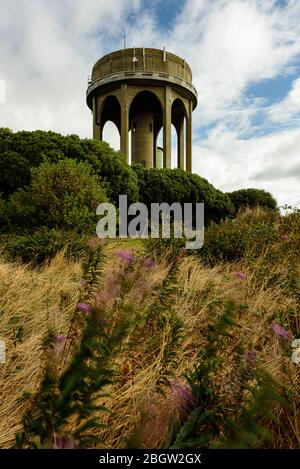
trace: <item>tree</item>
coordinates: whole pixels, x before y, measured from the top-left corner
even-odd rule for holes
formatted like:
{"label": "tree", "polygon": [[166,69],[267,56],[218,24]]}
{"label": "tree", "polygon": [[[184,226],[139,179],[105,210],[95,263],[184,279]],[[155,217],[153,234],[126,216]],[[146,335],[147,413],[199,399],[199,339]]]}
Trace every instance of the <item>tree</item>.
{"label": "tree", "polygon": [[8,211],[13,224],[30,229],[39,226],[46,226],[50,228],[57,228],[72,229],[79,232],[88,231],[92,233],[95,229],[96,223],[96,206],[107,199],[104,187],[100,180],[93,172],[89,165],[69,159],[65,159],[55,163],[46,162],[31,170],[31,182],[28,188],[18,190],[11,196],[8,202]]}
{"label": "tree", "polygon": [[119,152],[115,152],[107,143],[88,139],[81,139],[76,135],[63,136],[58,133],[49,131],[47,132],[38,130],[33,132],[24,131],[13,133],[10,129],[0,128],[0,176],[1,190],[5,199],[18,189],[27,186],[30,182],[30,169],[36,167],[45,162],[55,163],[65,158],[72,159],[90,164],[95,171],[105,184],[108,197],[112,202],[117,203],[120,194],[126,194],[130,203],[138,200],[138,182],[135,172],[127,165],[123,155]]}
{"label": "tree", "polygon": [[234,205],[236,214],[238,211],[247,207],[252,207],[259,206],[271,209],[272,210],[277,210],[277,202],[270,193],[266,191],[261,189],[250,188],[248,189],[241,189],[227,194]]}
{"label": "tree", "polygon": [[234,208],[228,196],[216,189],[205,179],[196,174],[192,174],[179,169],[146,169],[139,165],[133,167],[138,177],[139,183],[139,200],[144,203],[149,207],[152,202],[156,202],[160,203],[165,202],[172,204],[173,202],[186,203],[199,203],[203,202],[205,205],[205,222],[218,221],[226,217],[232,213]]}

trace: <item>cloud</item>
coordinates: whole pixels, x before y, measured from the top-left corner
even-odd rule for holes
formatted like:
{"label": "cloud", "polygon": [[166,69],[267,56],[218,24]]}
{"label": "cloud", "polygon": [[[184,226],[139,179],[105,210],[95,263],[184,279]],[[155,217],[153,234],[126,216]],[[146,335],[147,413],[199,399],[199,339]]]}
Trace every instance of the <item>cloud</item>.
{"label": "cloud", "polygon": [[274,122],[284,122],[289,120],[298,115],[300,118],[300,77],[293,81],[292,86],[289,92],[285,98],[281,102],[277,103],[270,107],[269,111],[269,115],[270,119]]}
{"label": "cloud", "polygon": [[196,144],[193,149],[194,161],[194,170],[225,191],[232,191],[240,188],[255,187],[262,188],[271,192],[277,199],[280,205],[287,203],[296,206],[300,206],[300,195],[299,191],[300,177],[299,165],[300,145],[300,129],[295,129],[259,137],[254,137],[250,139],[241,139],[237,133],[229,131],[223,126],[214,127],[206,140]]}
{"label": "cloud", "polygon": [[[292,174],[299,160],[300,148],[299,136],[300,128],[297,119],[299,100],[300,78],[295,80],[290,91],[284,99],[268,108],[263,97],[248,98],[247,88],[263,80],[284,77],[295,72],[299,64],[300,44],[300,1],[290,0],[284,4],[274,0],[186,0],[174,14],[174,1],[170,13],[174,18],[173,24],[165,30],[158,22],[161,8],[168,9],[168,2],[136,0],[85,0],[1,0],[0,29],[0,79],[6,82],[6,102],[0,105],[0,125],[14,129],[51,129],[65,134],[76,133],[83,137],[91,137],[92,129],[91,114],[85,103],[86,80],[95,61],[105,53],[123,46],[123,34],[126,33],[127,46],[161,47],[165,45],[167,49],[184,57],[192,66],[194,81],[198,91],[199,103],[193,117],[193,168],[218,187],[228,190],[257,185],[271,191],[281,201],[298,202],[299,172]],[[111,126],[107,126],[104,133],[114,146],[118,148],[118,137]],[[263,121],[254,127],[253,122],[258,117]],[[278,168],[282,168],[282,176],[276,179]],[[286,131],[292,119],[294,129]],[[267,131],[269,135],[260,136]]]}
{"label": "cloud", "polygon": [[0,104],[1,104],[5,103],[6,97],[6,90],[5,81],[0,79]]}

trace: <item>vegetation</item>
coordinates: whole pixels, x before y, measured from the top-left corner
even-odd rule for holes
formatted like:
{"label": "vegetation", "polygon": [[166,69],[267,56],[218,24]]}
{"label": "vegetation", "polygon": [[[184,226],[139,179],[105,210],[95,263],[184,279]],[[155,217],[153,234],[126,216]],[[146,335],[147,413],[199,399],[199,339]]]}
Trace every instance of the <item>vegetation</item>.
{"label": "vegetation", "polygon": [[250,188],[248,189],[241,189],[227,194],[232,202],[235,208],[235,213],[242,209],[249,208],[253,208],[257,206],[268,208],[272,210],[277,210],[277,203],[271,194],[261,189],[256,189]]}
{"label": "vegetation", "polygon": [[[298,431],[299,365],[292,361],[292,340],[300,336],[299,313],[300,278],[299,263],[299,211],[284,217],[257,209],[238,215],[237,222],[245,233],[254,220],[273,227],[279,224],[288,238],[281,239],[277,236],[266,238],[263,248],[254,257],[246,252],[243,258],[226,263],[215,258],[211,267],[197,256],[176,248],[158,255],[142,244],[136,250],[124,244],[91,242],[83,265],[59,254],[49,263],[38,269],[2,261],[0,265],[1,307],[2,314],[0,334],[7,342],[7,363],[1,366],[0,447],[78,447],[119,448],[129,447],[152,448],[210,447],[299,448],[300,436]],[[210,227],[217,230],[226,222]]]}
{"label": "vegetation", "polygon": [[203,202],[205,205],[205,222],[218,221],[228,216],[234,212],[234,207],[228,196],[216,189],[203,178],[196,174],[191,174],[179,169],[172,170],[170,169],[147,169],[137,165],[134,168],[138,176],[139,186],[140,201],[144,203],[149,207],[152,202],[165,202],[171,204],[174,202],[186,203],[190,202],[197,203]]}
{"label": "vegetation", "polygon": [[0,160],[1,190],[5,199],[18,189],[24,188],[30,184],[31,176],[31,169],[37,167],[44,162],[55,163],[66,158],[71,159],[89,164],[93,170],[102,180],[105,184],[108,197],[113,201],[117,202],[119,194],[127,194],[129,201],[136,201],[138,197],[138,188],[137,181],[134,171],[125,162],[121,153],[113,151],[106,142],[98,142],[94,140],[82,139],[75,135],[63,136],[55,132],[35,131],[31,132],[23,131],[14,133],[8,129],[0,128]]}
{"label": "vegetation", "polygon": [[[41,448],[298,448],[300,444],[299,417],[300,342],[299,301],[300,295],[300,210],[281,215],[271,194],[251,189],[223,194],[201,177],[178,170],[147,170],[140,166],[128,167],[121,154],[110,149],[107,144],[49,132],[13,132],[0,128],[0,168],[2,193],[0,199],[0,339],[6,343],[6,362],[0,364],[0,448]],[[93,236],[96,223],[95,209],[99,202],[110,200],[117,204],[119,194],[127,194],[129,202],[139,200],[148,206],[152,202],[204,202],[206,218],[205,241],[203,248],[195,252],[185,250],[183,240],[174,239],[101,241]]]}

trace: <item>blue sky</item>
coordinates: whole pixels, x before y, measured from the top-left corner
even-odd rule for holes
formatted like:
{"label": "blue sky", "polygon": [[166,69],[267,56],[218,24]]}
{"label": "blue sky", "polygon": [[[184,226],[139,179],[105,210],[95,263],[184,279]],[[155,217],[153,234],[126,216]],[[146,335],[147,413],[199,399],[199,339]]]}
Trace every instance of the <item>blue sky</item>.
{"label": "blue sky", "polygon": [[[0,0],[0,125],[14,129],[51,129],[65,134],[76,133],[83,137],[91,137],[91,115],[85,104],[86,80],[95,61],[104,54],[123,46],[123,34],[126,33],[127,46],[162,47],[185,58],[192,67],[194,84],[198,91],[199,103],[194,113],[193,136],[193,170],[222,190],[229,191],[244,187],[259,187],[271,191],[281,204],[300,205],[299,185],[300,181],[300,0],[109,0],[17,0]],[[114,129],[107,124],[104,135],[114,147],[118,147],[119,141]]]}

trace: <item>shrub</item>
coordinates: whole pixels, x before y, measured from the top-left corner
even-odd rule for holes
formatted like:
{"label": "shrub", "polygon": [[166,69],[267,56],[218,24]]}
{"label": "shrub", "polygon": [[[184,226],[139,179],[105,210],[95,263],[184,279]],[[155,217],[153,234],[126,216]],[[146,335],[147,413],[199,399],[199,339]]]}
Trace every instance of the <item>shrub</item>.
{"label": "shrub", "polygon": [[277,202],[270,193],[265,191],[261,189],[256,189],[250,188],[248,189],[243,189],[227,193],[235,208],[235,213],[244,208],[248,207],[252,208],[258,206],[259,206],[273,210],[277,210]]}
{"label": "shrub", "polygon": [[106,200],[105,191],[99,180],[92,172],[90,166],[82,162],[77,163],[69,158],[55,163],[46,162],[32,170],[32,177],[29,189],[21,189],[12,195],[8,203],[8,208],[12,222],[16,225],[30,229],[35,226],[45,226],[58,229],[72,229],[79,232],[86,230],[92,234],[96,223],[96,208],[98,204]]}
{"label": "shrub", "polygon": [[3,199],[0,193],[0,233],[2,233],[8,230],[10,226],[10,222],[5,201]]}
{"label": "shrub", "polygon": [[1,187],[5,198],[20,188],[27,186],[30,182],[30,169],[37,167],[44,162],[56,163],[64,158],[89,163],[105,183],[108,197],[114,202],[118,201],[119,194],[127,194],[130,203],[138,199],[138,182],[135,174],[131,167],[127,165],[122,154],[113,150],[107,143],[86,139],[81,139],[75,135],[63,136],[54,132],[37,131],[31,132],[25,131],[13,133],[10,129],[0,128],[0,173]]}
{"label": "shrub", "polygon": [[4,253],[9,260],[21,260],[22,262],[39,264],[50,258],[54,257],[58,252],[64,249],[68,257],[75,258],[79,257],[84,251],[90,236],[86,234],[78,234],[78,232],[53,229],[49,229],[46,227],[40,227],[32,233],[26,233],[22,235],[12,235],[10,234],[2,235],[0,239],[0,245],[2,245]]}
{"label": "shrub", "polygon": [[102,142],[86,139],[81,141],[81,146],[83,150],[84,158],[83,156],[84,161],[88,162],[105,183],[107,194],[111,202],[118,204],[119,196],[122,194],[127,195],[129,204],[138,200],[139,192],[138,178],[133,168],[126,163],[125,158],[120,152],[114,152],[106,142]]}
{"label": "shrub", "polygon": [[299,213],[293,213],[286,216],[282,217],[276,212],[260,208],[254,209],[247,209],[243,212],[240,212],[235,220],[227,219],[218,224],[214,223],[205,229],[204,245],[199,251],[199,255],[210,264],[214,265],[219,262],[226,261],[237,261],[241,260],[248,262],[256,259],[261,256],[265,256],[265,261],[269,265],[282,259],[282,263],[293,262],[298,259],[300,254],[299,247],[299,226],[300,220]]}
{"label": "shrub", "polygon": [[203,202],[205,205],[205,222],[218,221],[230,215],[235,210],[228,196],[216,189],[205,179],[196,174],[192,174],[178,169],[145,169],[140,166],[134,166],[139,182],[140,201],[144,203],[149,207],[152,202],[157,202],[159,203],[166,202],[170,204],[174,202],[187,203],[198,203]]}

